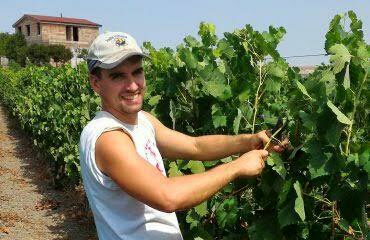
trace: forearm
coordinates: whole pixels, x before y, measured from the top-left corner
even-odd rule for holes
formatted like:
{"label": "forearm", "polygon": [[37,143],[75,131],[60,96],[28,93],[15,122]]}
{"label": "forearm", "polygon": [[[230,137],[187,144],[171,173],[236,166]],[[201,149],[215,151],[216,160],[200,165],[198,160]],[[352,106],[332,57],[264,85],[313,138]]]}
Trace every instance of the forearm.
{"label": "forearm", "polygon": [[170,207],[169,211],[174,211],[186,209],[193,207],[208,199],[230,182],[234,180],[238,175],[239,170],[234,161],[229,163],[220,165],[212,169],[202,173],[183,176],[168,178],[167,184],[164,187],[170,203]]}
{"label": "forearm", "polygon": [[233,136],[227,135],[209,135],[205,136],[195,137],[196,146],[196,150],[192,159],[193,160],[198,160],[203,161],[220,159],[231,155],[248,152],[248,151],[253,150],[252,137],[254,135],[248,134],[242,134]]}

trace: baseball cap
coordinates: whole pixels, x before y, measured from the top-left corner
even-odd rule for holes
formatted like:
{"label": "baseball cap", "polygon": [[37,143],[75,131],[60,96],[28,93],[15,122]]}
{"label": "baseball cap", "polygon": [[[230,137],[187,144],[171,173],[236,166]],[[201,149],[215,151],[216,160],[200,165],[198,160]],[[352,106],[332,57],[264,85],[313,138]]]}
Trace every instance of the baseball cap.
{"label": "baseball cap", "polygon": [[89,72],[92,72],[94,68],[98,67],[106,69],[111,69],[117,66],[122,62],[132,56],[137,55],[147,57],[140,48],[137,44],[136,40],[130,35],[126,33],[120,32],[106,32],[99,35],[93,42],[90,47],[88,52],[87,61]]}

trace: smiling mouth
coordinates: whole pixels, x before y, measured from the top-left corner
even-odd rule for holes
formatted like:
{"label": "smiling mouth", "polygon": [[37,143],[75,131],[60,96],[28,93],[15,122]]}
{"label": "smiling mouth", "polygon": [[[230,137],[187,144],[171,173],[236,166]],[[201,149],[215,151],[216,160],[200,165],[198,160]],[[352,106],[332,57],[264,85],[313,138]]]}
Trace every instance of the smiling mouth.
{"label": "smiling mouth", "polygon": [[135,100],[138,98],[139,94],[140,93],[138,93],[130,95],[122,96],[121,97],[126,100],[132,100],[130,101]]}

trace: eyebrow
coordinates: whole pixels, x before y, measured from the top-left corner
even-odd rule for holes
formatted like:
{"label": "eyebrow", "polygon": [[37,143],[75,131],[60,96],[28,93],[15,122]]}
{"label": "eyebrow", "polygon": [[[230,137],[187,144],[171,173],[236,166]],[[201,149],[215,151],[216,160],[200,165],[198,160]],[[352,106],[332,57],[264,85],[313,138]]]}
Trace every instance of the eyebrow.
{"label": "eyebrow", "polygon": [[[118,71],[114,71],[110,73],[109,74],[108,76],[112,78],[113,77],[118,76],[122,75],[121,76],[127,75],[127,73],[123,72],[116,70]],[[141,67],[143,66],[139,67],[132,72],[133,73],[135,74],[136,73],[143,71],[143,67]]]}

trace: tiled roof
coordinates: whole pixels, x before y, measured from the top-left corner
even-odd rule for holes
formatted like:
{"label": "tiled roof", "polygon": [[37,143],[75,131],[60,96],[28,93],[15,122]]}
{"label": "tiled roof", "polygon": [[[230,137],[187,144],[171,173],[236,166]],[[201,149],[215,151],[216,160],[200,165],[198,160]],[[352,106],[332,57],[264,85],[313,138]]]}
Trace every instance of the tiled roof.
{"label": "tiled roof", "polygon": [[14,24],[13,25],[14,28],[22,19],[26,17],[30,17],[36,20],[36,21],[43,22],[59,23],[66,24],[70,24],[85,25],[101,27],[102,25],[95,23],[85,19],[72,18],[60,17],[47,16],[39,15],[34,15],[26,14],[21,18]]}

